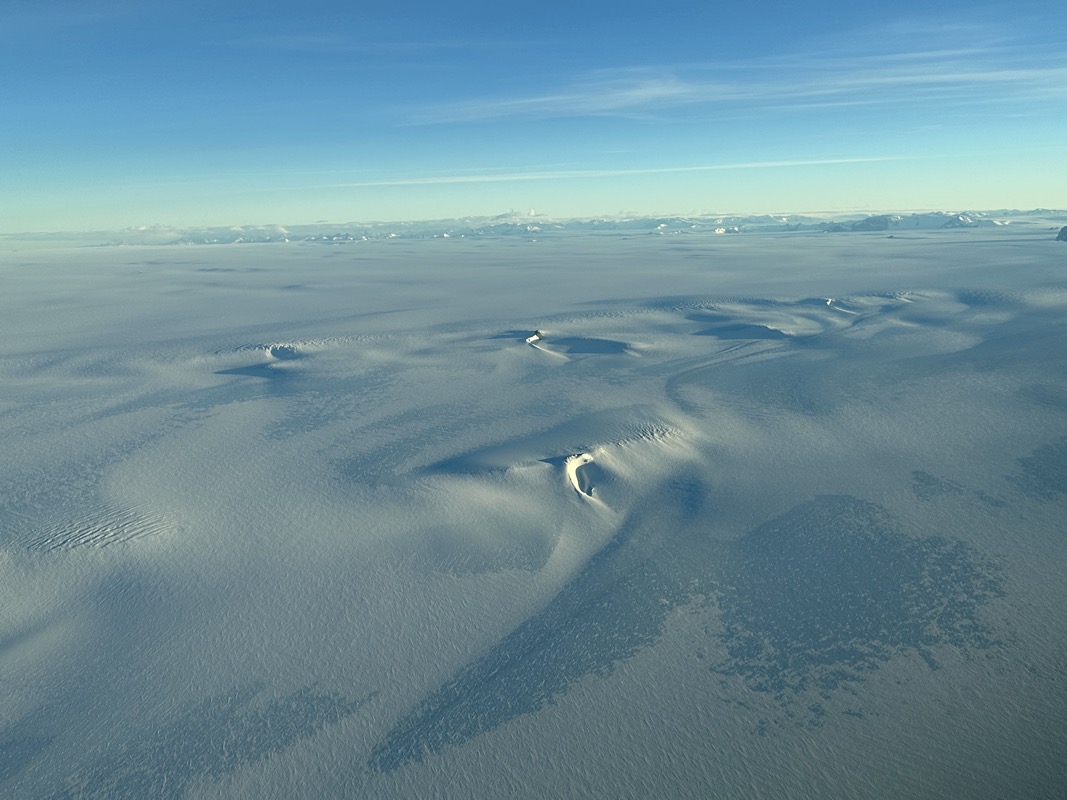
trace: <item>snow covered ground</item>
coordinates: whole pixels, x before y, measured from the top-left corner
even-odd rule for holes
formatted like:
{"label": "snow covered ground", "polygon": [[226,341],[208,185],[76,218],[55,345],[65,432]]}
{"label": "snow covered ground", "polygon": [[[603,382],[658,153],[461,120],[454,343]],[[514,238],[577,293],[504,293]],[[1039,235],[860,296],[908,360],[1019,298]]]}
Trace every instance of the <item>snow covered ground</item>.
{"label": "snow covered ground", "polygon": [[374,239],[329,248],[313,242],[104,248],[9,247],[0,257],[0,438],[0,795],[19,798],[504,797],[1060,797],[1067,780],[1067,579],[1067,246],[1054,240],[1066,217],[1050,213],[1046,225],[824,232],[812,230],[670,237],[582,231],[568,235]]}

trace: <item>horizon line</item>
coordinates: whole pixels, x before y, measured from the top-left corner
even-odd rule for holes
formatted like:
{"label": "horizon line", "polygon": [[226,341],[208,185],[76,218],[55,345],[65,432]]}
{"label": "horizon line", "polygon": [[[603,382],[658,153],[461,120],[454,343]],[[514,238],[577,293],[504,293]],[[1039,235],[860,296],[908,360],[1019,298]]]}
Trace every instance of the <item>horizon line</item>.
{"label": "horizon line", "polygon": [[834,217],[858,217],[936,214],[972,214],[1067,215],[1067,206],[1060,208],[1037,206],[1030,208],[917,207],[899,208],[882,208],[862,207],[828,210],[758,211],[692,211],[688,212],[624,211],[607,214],[556,215],[520,212],[513,210],[496,214],[474,214],[446,217],[338,221],[318,220],[311,222],[270,222],[231,224],[202,224],[180,225],[156,223],[122,227],[78,230],[41,230],[0,232],[0,239],[12,240],[21,237],[55,237],[131,233],[217,231],[234,231],[270,228],[319,228],[361,226],[424,225],[469,222],[493,223],[500,222],[562,223],[588,221],[633,221],[669,218],[682,219],[787,217],[807,217],[832,222]]}

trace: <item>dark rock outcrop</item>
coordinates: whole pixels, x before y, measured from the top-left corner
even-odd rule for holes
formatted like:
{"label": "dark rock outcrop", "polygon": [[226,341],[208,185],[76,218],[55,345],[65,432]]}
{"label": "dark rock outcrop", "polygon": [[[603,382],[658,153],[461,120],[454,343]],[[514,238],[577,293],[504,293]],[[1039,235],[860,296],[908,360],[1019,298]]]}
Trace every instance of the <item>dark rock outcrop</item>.
{"label": "dark rock outcrop", "polygon": [[1057,237],[1057,241],[1067,241],[1067,226],[1064,226],[1060,231]]}
{"label": "dark rock outcrop", "polygon": [[887,216],[872,216],[856,222],[851,225],[852,231],[884,231],[888,229],[890,225],[890,218]]}

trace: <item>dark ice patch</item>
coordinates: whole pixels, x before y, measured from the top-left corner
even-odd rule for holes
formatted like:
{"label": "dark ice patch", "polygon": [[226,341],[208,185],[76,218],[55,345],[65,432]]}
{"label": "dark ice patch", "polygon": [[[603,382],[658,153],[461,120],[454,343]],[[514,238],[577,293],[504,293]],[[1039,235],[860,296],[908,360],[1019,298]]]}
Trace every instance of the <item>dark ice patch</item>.
{"label": "dark ice patch", "polygon": [[1057,494],[1067,492],[1067,437],[1063,437],[1053,442],[1039,447],[1029,456],[1017,460],[1021,473],[1008,476],[1008,480],[1024,493],[1042,499],[1051,499]]}
{"label": "dark ice patch", "polygon": [[[965,545],[936,536],[919,538],[905,535],[885,509],[852,497],[823,496],[755,529],[724,551],[706,536],[705,488],[697,482],[681,482],[660,487],[658,502],[631,515],[614,537],[542,611],[534,615],[417,704],[373,749],[368,765],[375,771],[390,772],[491,731],[523,715],[536,713],[588,675],[610,676],[617,665],[657,642],[670,611],[700,596],[718,599],[725,659],[711,667],[718,674],[741,677],[751,689],[784,701],[810,689],[825,697],[843,684],[857,681],[896,654],[916,653],[934,670],[939,647],[973,650],[995,646],[996,639],[980,617],[981,607],[1003,593],[996,571]],[[820,724],[831,709],[809,694],[801,708],[811,724]]]}
{"label": "dark ice patch", "polygon": [[1067,411],[1067,389],[1057,385],[1047,384],[1030,384],[1018,390],[1018,396],[1032,403],[1062,411]]}
{"label": "dark ice patch", "polygon": [[202,779],[218,779],[244,766],[255,763],[283,750],[356,712],[369,698],[352,701],[337,694],[315,692],[309,687],[269,702],[257,701],[258,689],[249,688],[209,698],[186,709],[168,725],[118,744],[110,750],[106,760],[79,774],[65,776],[68,785],[54,798],[97,798],[111,800],[155,798],[180,800],[191,785]]}
{"label": "dark ice patch", "polygon": [[935,536],[918,538],[906,535],[882,507],[850,496],[820,496],[755,529],[738,541],[726,561],[719,600],[726,658],[712,669],[722,675],[739,676],[753,690],[783,699],[812,689],[826,696],[844,684],[857,681],[895,655],[916,653],[934,669],[936,648],[982,649],[995,644],[992,632],[980,619],[981,606],[1004,593],[995,571],[964,544]]}
{"label": "dark ice patch", "polygon": [[964,289],[955,294],[958,301],[972,308],[981,308],[1012,307],[1019,305],[1016,297],[1009,293],[988,289]]}
{"label": "dark ice patch", "polygon": [[538,711],[586,675],[610,675],[618,664],[654,642],[660,635],[669,611],[709,588],[706,572],[709,560],[701,546],[703,538],[692,522],[699,517],[708,490],[698,482],[677,482],[662,488],[661,504],[632,516],[613,538],[545,608],[512,631],[486,653],[424,699],[396,725],[374,749],[368,765],[376,771],[389,772],[490,731],[518,717]]}
{"label": "dark ice patch", "polygon": [[913,481],[912,485],[913,491],[920,500],[930,501],[943,496],[960,496],[964,495],[964,488],[955,483],[935,476],[924,471],[914,471],[912,475]]}
{"label": "dark ice patch", "polygon": [[28,736],[16,737],[0,742],[0,785],[12,778],[20,772],[52,743],[50,738]]}
{"label": "dark ice patch", "polygon": [[944,497],[957,497],[977,500],[989,506],[1000,507],[1006,505],[1003,501],[980,490],[970,489],[947,479],[938,477],[927,472],[917,470],[912,473],[912,489],[916,496],[925,503]]}

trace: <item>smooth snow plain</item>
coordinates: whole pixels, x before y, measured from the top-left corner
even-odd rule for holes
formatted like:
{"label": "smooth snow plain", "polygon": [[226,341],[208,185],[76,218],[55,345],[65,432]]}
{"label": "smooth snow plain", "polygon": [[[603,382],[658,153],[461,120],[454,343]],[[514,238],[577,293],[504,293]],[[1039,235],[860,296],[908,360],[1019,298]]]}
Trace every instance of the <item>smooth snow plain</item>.
{"label": "smooth snow plain", "polygon": [[18,250],[1,253],[0,346],[0,795],[19,798],[512,797],[1062,797],[1067,775],[1067,250],[1050,228],[1028,225],[906,234],[801,232],[663,237],[624,232],[502,238]]}

